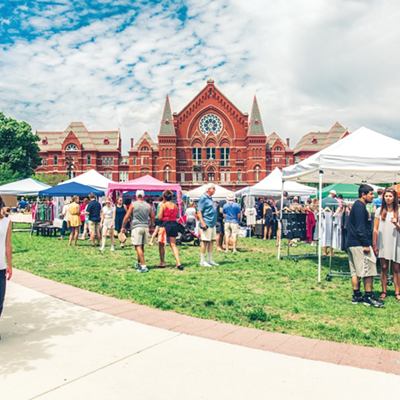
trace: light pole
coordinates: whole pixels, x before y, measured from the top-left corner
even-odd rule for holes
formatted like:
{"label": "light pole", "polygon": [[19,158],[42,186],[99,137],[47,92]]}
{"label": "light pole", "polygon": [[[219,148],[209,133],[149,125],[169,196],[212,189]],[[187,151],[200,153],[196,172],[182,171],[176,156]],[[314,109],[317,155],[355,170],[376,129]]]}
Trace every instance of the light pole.
{"label": "light pole", "polygon": [[71,179],[71,171],[73,167],[74,161],[74,157],[68,155],[67,157],[66,155],[65,161],[67,169],[68,178]]}

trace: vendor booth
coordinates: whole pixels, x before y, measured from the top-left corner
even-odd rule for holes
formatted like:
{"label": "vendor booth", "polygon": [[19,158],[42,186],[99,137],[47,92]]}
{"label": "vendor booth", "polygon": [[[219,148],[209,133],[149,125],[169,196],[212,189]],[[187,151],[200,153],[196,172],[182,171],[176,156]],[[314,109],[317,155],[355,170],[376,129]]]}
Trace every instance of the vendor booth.
{"label": "vendor booth", "polygon": [[[386,136],[366,128],[362,127],[343,139],[317,153],[305,160],[295,165],[282,169],[282,187],[287,181],[306,182],[319,182],[319,212],[321,216],[322,190],[322,183],[353,183],[357,184],[370,183],[384,183],[391,182],[395,183],[400,181],[400,141]],[[321,243],[318,254],[318,280],[321,281]],[[321,218],[319,224],[319,232],[321,232]],[[280,259],[280,246],[277,254]]]}
{"label": "vendor booth", "polygon": [[178,207],[180,216],[182,213],[182,192],[180,184],[173,184],[160,181],[149,175],[147,175],[142,177],[132,180],[125,182],[109,183],[108,188],[107,197],[111,197],[115,202],[117,195],[123,195],[124,192],[134,192],[137,190],[142,190],[146,192],[162,192],[168,189],[175,193],[176,193]]}

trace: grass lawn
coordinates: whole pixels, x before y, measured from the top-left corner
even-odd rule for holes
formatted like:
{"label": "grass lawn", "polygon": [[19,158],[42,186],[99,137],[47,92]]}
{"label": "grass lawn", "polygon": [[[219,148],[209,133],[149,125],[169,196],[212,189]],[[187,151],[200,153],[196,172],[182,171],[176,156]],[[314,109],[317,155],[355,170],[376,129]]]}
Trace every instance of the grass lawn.
{"label": "grass lawn", "polygon": [[[60,241],[53,238],[30,236],[28,232],[13,232],[14,266],[37,275],[99,293],[166,310],[172,310],[182,314],[266,330],[303,336],[395,350],[400,350],[399,319],[400,304],[395,300],[393,285],[388,288],[388,297],[384,309],[375,309],[361,305],[351,305],[352,292],[350,278],[334,278],[330,281],[317,282],[317,259],[277,260],[275,241],[266,242],[259,239],[239,239],[240,252],[235,254],[215,253],[214,260],[220,263],[220,267],[206,268],[199,266],[199,248],[191,244],[180,247],[181,262],[185,267],[184,272],[173,269],[174,261],[170,248],[166,248],[166,260],[172,268],[152,269],[159,261],[157,247],[146,247],[146,262],[151,272],[139,275],[133,267],[135,262],[134,248],[130,246],[110,253],[109,246],[103,254],[96,248],[91,248],[89,241],[79,241],[79,247],[67,247],[67,240]],[[335,268],[347,267],[347,256],[340,252],[333,260]],[[315,247],[302,244],[292,252],[315,251]],[[375,296],[380,293],[380,281],[375,281]],[[329,271],[325,259],[322,274],[323,279]]]}

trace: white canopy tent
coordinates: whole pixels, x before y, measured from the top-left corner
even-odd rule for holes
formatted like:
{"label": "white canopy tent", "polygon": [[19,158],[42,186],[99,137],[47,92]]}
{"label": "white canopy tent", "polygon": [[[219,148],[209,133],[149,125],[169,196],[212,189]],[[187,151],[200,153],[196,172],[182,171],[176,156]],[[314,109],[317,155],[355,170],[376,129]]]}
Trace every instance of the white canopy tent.
{"label": "white canopy tent", "polygon": [[[283,185],[288,180],[294,180],[298,182],[319,182],[320,212],[322,200],[322,183],[354,183],[358,184],[367,183],[395,183],[400,181],[400,141],[386,136],[366,128],[362,127],[343,139],[317,153],[305,160],[293,166],[284,168],[282,172],[282,179]],[[319,258],[318,281],[321,281],[321,247],[319,246],[318,260]],[[277,257],[280,258],[280,246]],[[319,232],[321,232],[321,220]]]}
{"label": "white canopy tent", "polygon": [[105,177],[93,169],[92,169],[87,172],[83,174],[66,181],[60,183],[60,185],[72,182],[80,183],[81,184],[92,187],[96,189],[104,191],[106,193],[108,189],[108,183],[114,183],[113,181]]}
{"label": "white canopy tent", "polygon": [[[227,189],[221,186],[214,184],[216,190],[213,196],[211,196],[215,199],[225,199],[229,194],[233,194],[234,192]],[[187,192],[187,197],[188,197],[193,200],[194,199],[199,199],[205,192],[206,185],[203,185]]]}
{"label": "white canopy tent", "polygon": [[39,191],[47,189],[52,187],[48,185],[31,178],[25,179],[10,183],[0,186],[0,195],[31,196],[37,196]]}
{"label": "white canopy tent", "polygon": [[[275,168],[268,176],[253,186],[246,188],[236,192],[235,194],[238,194],[242,196],[252,195],[253,196],[263,196],[280,197],[282,193],[282,173],[279,168]],[[314,195],[318,192],[316,188],[297,183],[297,182],[288,181],[284,183],[284,190],[288,192],[289,196],[307,196]]]}

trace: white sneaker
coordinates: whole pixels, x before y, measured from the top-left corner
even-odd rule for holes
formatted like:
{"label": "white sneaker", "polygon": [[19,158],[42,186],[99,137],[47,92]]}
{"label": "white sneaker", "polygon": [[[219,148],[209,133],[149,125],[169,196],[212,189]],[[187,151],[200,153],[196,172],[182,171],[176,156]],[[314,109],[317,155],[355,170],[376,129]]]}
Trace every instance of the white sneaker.
{"label": "white sneaker", "polygon": [[111,247],[110,251],[114,251],[115,250],[113,245],[112,247],[111,245]]}
{"label": "white sneaker", "polygon": [[103,247],[102,247],[98,250],[103,251],[106,249]]}
{"label": "white sneaker", "polygon": [[205,261],[201,262],[200,261],[200,266],[206,267],[210,267],[213,266],[209,263]]}
{"label": "white sneaker", "polygon": [[212,260],[207,262],[209,263],[207,264],[210,264],[212,266],[218,266],[220,265]]}

